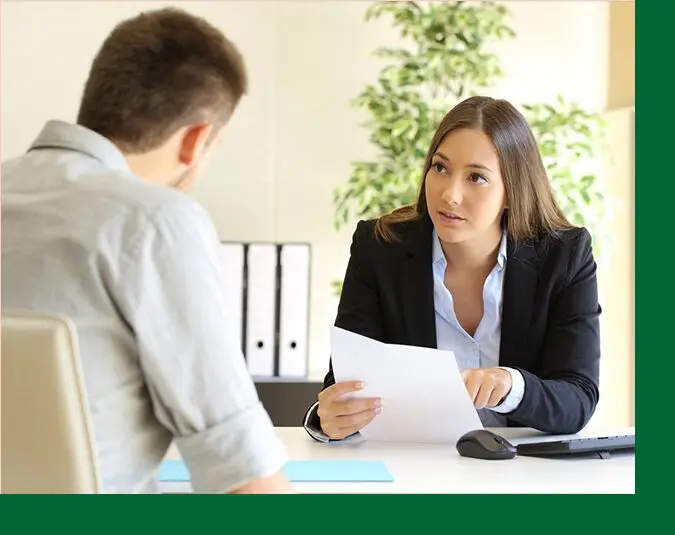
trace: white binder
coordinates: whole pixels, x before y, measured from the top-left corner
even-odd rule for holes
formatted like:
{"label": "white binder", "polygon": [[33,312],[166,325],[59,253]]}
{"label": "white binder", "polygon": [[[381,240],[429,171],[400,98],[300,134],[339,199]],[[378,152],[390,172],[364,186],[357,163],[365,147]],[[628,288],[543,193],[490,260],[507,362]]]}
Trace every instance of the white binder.
{"label": "white binder", "polygon": [[280,289],[278,356],[279,362],[278,370],[281,377],[294,377],[298,378],[307,376],[308,360],[309,285],[310,281],[310,246],[306,244],[286,244],[281,246],[280,259],[281,268]]}
{"label": "white binder", "polygon": [[277,252],[275,244],[249,244],[247,258],[246,340],[246,346],[245,351],[249,372],[252,376],[263,377],[272,377],[274,373],[275,340],[276,282]]}
{"label": "white binder", "polygon": [[221,243],[220,254],[225,298],[228,308],[228,316],[232,322],[232,331],[236,336],[240,347],[244,350],[242,345],[243,325],[244,289],[244,245],[240,243]]}

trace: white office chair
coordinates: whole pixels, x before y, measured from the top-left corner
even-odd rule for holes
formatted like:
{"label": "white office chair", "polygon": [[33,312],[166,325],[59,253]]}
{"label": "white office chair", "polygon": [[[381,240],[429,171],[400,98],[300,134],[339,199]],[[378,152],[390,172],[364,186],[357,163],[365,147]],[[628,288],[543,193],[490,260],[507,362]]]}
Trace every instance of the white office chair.
{"label": "white office chair", "polygon": [[1,473],[1,493],[15,493],[84,494],[100,492],[100,479],[84,382],[82,375],[75,326],[69,319],[55,314],[3,310],[2,319],[1,419],[2,423]]}

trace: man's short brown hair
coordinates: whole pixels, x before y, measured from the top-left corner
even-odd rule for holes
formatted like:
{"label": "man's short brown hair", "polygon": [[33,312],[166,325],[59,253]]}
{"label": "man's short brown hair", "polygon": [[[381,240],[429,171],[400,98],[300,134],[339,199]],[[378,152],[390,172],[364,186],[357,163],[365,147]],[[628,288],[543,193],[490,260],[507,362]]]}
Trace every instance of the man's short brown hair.
{"label": "man's short brown hair", "polygon": [[247,88],[247,78],[243,58],[235,46],[218,30],[203,19],[177,9],[169,8],[142,13],[117,25],[106,39],[94,60],[85,86],[77,122],[82,125],[114,141],[124,152],[143,153],[159,146],[180,127],[199,121],[208,121],[221,125],[227,122]]}

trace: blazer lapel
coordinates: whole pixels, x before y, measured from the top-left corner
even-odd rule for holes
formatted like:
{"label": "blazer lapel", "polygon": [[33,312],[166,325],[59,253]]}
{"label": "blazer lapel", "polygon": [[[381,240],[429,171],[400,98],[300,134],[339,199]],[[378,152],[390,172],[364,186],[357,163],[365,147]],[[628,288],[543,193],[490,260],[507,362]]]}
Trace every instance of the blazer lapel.
{"label": "blazer lapel", "polygon": [[524,242],[516,246],[509,240],[507,255],[507,262],[503,290],[501,335],[499,365],[504,366],[517,366],[523,359],[523,353],[526,349],[527,338],[538,280],[539,270],[538,255],[535,246],[528,242]]}
{"label": "blazer lapel", "polygon": [[399,274],[402,299],[403,314],[411,345],[433,348],[437,348],[433,287],[432,254],[432,225],[429,217],[424,217],[418,227],[409,234],[404,243],[405,256],[402,261]]}

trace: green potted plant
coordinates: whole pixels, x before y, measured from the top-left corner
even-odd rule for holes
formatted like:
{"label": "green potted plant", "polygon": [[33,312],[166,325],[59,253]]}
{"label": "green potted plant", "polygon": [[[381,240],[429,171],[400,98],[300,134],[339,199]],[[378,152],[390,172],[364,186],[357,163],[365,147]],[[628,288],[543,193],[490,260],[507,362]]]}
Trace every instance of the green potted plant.
{"label": "green potted plant", "polygon": [[[374,160],[353,162],[351,176],[334,193],[336,229],[356,219],[376,217],[416,199],[424,156],[439,122],[451,107],[470,95],[490,93],[489,89],[503,74],[498,56],[493,52],[495,43],[516,37],[508,23],[510,14],[505,6],[489,2],[379,2],[367,7],[366,20],[388,16],[402,37],[402,46],[395,48],[378,48],[375,55],[387,61],[375,83],[367,85],[352,103],[370,116],[365,125],[371,132],[370,141],[379,149]],[[574,223],[586,225],[597,239],[604,213],[603,195],[593,166],[594,158],[601,149],[602,123],[599,116],[559,97],[555,102],[520,105],[538,140],[554,189],[564,211]],[[335,283],[336,293],[340,292],[340,283]]]}

